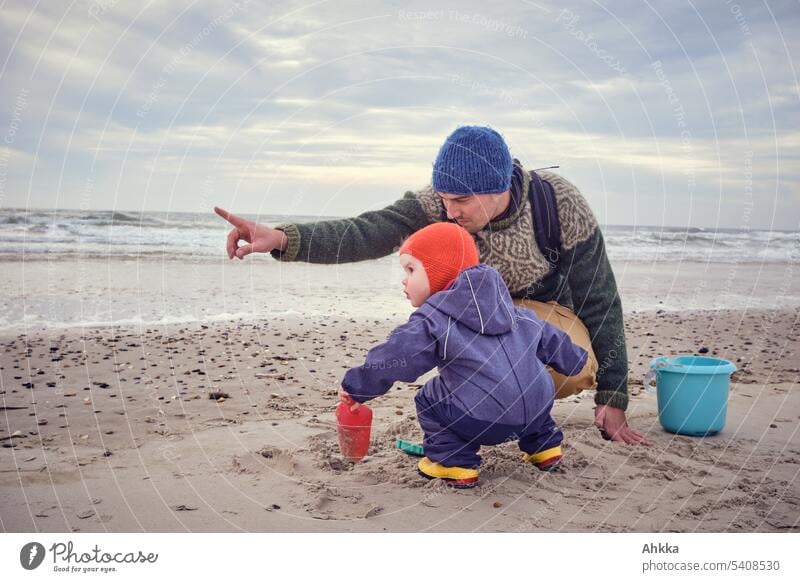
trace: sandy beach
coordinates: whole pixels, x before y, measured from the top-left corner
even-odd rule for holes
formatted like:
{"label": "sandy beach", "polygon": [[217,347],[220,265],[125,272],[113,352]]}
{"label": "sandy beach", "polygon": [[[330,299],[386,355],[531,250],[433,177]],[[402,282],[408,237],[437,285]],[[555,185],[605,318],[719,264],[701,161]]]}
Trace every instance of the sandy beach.
{"label": "sandy beach", "polygon": [[[119,578],[296,576],[434,582],[461,574],[491,581],[516,576],[598,579],[736,572],[736,582],[763,574],[799,579],[800,489],[800,45],[800,0],[672,2],[296,2],[221,1],[161,2],[3,0],[0,21],[0,405],[0,523],[11,581],[23,572],[101,575],[120,561]],[[397,448],[397,439],[423,444],[414,398],[437,369],[368,402],[374,416],[368,455],[354,464],[340,450],[335,412],[344,375],[430,299],[457,280],[456,293],[434,299],[435,314],[368,363],[370,370],[415,372],[433,352],[420,328],[433,333],[453,400],[426,408],[434,418],[461,411],[456,437],[540,439],[527,463],[515,441],[483,448],[477,487],[457,489],[418,473],[419,458]],[[655,358],[705,355],[727,360],[713,371],[729,390],[723,430],[703,437],[669,433],[659,419],[658,391],[647,376]],[[596,358],[576,361],[555,335],[514,317],[498,278],[462,276],[476,262],[474,250],[518,299],[558,300],[582,317]],[[619,411],[596,407],[592,390],[554,402],[551,415],[564,435],[560,465],[552,425],[541,413],[551,390],[535,356],[608,389],[623,384],[628,360],[626,431]],[[540,536],[446,536],[409,538],[394,557],[343,536],[285,536],[297,533],[544,533]],[[426,451],[446,464],[471,465],[470,454],[446,433]],[[367,375],[347,387],[357,399],[371,396],[378,382]],[[472,473],[429,467],[428,474],[453,476],[450,485],[473,485]],[[137,565],[116,557],[139,551],[163,557]],[[650,447],[607,441],[608,434],[635,442],[643,434]],[[687,390],[714,391],[706,373]],[[624,533],[640,535],[553,536],[549,533]],[[216,533],[265,532],[271,536],[221,536]],[[624,397],[596,398],[621,407]]]}
{"label": "sandy beach", "polygon": [[[7,333],[0,340],[0,419],[0,530],[7,532],[232,531],[568,531],[759,532],[798,531],[800,518],[800,417],[798,309],[772,310],[650,311],[625,315],[631,371],[629,421],[654,443],[649,449],[604,442],[593,427],[592,393],[557,402],[553,414],[565,433],[564,472],[544,475],[521,463],[515,444],[484,448],[480,488],[456,492],[416,474],[415,459],[393,448],[395,437],[418,440],[421,436],[414,414],[413,394],[420,384],[401,384],[372,404],[375,415],[370,455],[358,465],[345,462],[338,452],[333,414],[339,378],[348,366],[358,364],[371,346],[383,340],[403,315],[368,319],[337,315],[276,317],[267,321]],[[695,438],[669,434],[658,425],[656,395],[642,391],[642,378],[653,356],[697,353],[701,350],[736,362],[726,427],[718,436]]]}

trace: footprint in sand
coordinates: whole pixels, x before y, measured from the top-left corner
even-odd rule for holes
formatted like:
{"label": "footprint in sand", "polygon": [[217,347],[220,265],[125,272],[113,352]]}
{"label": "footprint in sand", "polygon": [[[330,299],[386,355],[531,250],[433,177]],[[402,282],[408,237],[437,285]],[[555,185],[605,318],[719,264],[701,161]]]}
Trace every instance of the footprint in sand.
{"label": "footprint in sand", "polygon": [[293,475],[296,470],[296,465],[292,454],[277,447],[268,445],[261,448],[258,453],[263,460],[264,465],[277,472],[284,475]]}
{"label": "footprint in sand", "polygon": [[238,474],[249,474],[253,475],[260,474],[267,472],[287,477],[295,475],[297,467],[291,453],[274,446],[264,446],[260,450],[242,455],[234,455],[231,464],[231,471]]}
{"label": "footprint in sand", "polygon": [[381,511],[380,507],[372,504],[365,507],[363,503],[363,494],[355,490],[332,487],[321,483],[305,482],[306,490],[302,496],[297,496],[296,499],[305,511],[315,519],[336,520],[345,519],[350,520],[372,517]]}

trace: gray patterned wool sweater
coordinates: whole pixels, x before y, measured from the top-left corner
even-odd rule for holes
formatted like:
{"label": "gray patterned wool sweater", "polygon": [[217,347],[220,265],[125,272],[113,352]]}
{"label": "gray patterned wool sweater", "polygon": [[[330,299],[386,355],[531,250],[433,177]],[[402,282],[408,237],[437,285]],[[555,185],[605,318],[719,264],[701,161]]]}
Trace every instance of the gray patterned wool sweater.
{"label": "gray patterned wool sweater", "polygon": [[[587,327],[598,362],[596,402],[625,410],[628,404],[627,387],[628,367],[621,302],[612,270],[606,255],[602,233],[588,203],[573,184],[551,172],[541,172],[540,176],[551,184],[555,192],[561,228],[562,247],[555,270],[541,252],[536,243],[528,193],[530,175],[516,162],[512,188],[518,207],[489,223],[485,229],[473,235],[480,254],[480,260],[498,270],[509,288],[512,297],[545,301],[554,300],[574,310]],[[284,252],[273,251],[271,255],[280,260],[331,264],[375,259],[396,252],[406,237],[429,224],[442,220],[444,209],[440,199],[430,185],[416,192],[408,191],[400,200],[381,210],[366,212],[352,219],[331,220],[305,224],[283,224],[275,227],[286,233],[288,245]]]}

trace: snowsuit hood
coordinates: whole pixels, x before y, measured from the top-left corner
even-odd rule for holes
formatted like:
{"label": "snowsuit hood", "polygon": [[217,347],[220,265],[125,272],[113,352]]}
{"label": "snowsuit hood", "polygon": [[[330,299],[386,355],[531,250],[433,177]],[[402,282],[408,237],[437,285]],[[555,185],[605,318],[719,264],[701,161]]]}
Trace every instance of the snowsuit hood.
{"label": "snowsuit hood", "polygon": [[506,285],[498,271],[484,264],[480,264],[462,271],[449,288],[433,295],[427,300],[426,304],[460,323],[476,333],[495,336],[510,332],[515,325],[514,305]]}

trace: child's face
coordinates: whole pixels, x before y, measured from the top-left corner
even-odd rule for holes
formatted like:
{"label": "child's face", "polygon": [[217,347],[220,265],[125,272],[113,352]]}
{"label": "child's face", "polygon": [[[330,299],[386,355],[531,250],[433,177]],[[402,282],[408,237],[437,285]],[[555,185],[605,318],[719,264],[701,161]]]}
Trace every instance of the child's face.
{"label": "child's face", "polygon": [[405,272],[405,276],[402,282],[405,294],[411,303],[413,307],[420,307],[430,296],[430,284],[425,270],[421,262],[409,254],[400,254],[400,262]]}

